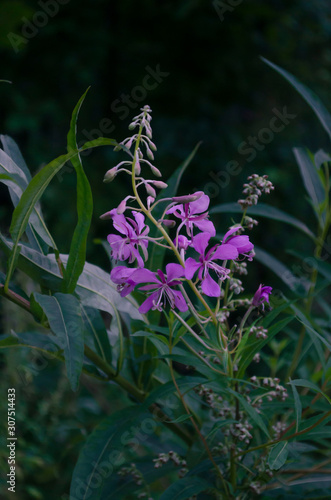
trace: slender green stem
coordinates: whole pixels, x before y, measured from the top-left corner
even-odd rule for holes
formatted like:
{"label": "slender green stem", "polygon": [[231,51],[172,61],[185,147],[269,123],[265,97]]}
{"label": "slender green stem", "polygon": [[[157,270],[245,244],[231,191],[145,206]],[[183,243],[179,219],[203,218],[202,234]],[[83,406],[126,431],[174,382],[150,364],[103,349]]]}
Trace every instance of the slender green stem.
{"label": "slender green stem", "polygon": [[274,440],[269,442],[249,449],[241,452],[235,455],[235,458],[242,456],[253,451],[254,451],[268,447],[283,441],[289,441],[289,440],[304,434],[314,429],[328,417],[331,415],[331,410],[325,414],[316,422],[312,425],[301,431],[292,434],[288,436],[284,436],[277,440]]}
{"label": "slender green stem", "polygon": [[[189,418],[203,444],[208,456],[216,471],[218,476],[222,482],[225,493],[228,495],[228,489],[222,473],[220,470],[213,457],[209,447],[204,437],[201,433],[199,428],[188,407],[185,401],[184,397],[179,388],[174,373],[172,360],[170,358],[169,362],[169,366],[170,374],[179,397],[186,412],[189,416]],[[172,326],[169,322],[169,328],[170,332],[169,339],[169,353],[171,356],[172,350]]]}

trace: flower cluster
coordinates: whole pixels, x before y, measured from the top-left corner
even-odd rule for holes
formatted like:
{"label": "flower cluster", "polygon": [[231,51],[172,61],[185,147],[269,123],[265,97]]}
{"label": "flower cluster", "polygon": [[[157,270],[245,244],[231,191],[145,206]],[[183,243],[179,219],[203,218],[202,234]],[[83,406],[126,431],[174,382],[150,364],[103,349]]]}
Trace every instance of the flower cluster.
{"label": "flower cluster", "polygon": [[[147,166],[155,176],[161,177],[161,173],[151,162],[154,158],[155,145],[152,141],[151,110],[145,105],[129,126],[130,130],[138,128],[138,132],[123,141],[116,149],[124,149],[130,156],[130,160],[121,162],[105,174],[105,182],[112,181],[119,172],[124,172],[132,177],[133,194],[128,196],[114,209],[100,217],[111,220],[117,233],[108,234],[108,241],[116,266],[112,269],[111,278],[123,298],[139,286],[139,290],[148,295],[138,310],[143,314],[151,310],[162,310],[167,303],[174,309],[184,312],[188,310],[189,300],[183,285],[187,282],[196,289],[198,294],[219,298],[223,296],[222,283],[229,279],[228,290],[236,295],[243,291],[242,282],[232,277],[232,272],[247,273],[245,259],[252,260],[254,253],[254,246],[247,235],[242,234],[244,229],[242,225],[235,225],[228,230],[222,239],[217,241],[215,225],[209,218],[208,211],[210,200],[201,190],[189,195],[166,198],[157,198],[155,189],[168,187],[164,182],[145,178],[142,173],[142,166]],[[164,270],[160,269],[153,271],[145,268],[150,243],[171,249],[178,262],[169,263]],[[251,181],[245,189],[251,197],[271,189],[270,183],[265,177],[251,176]],[[267,295],[270,287],[263,287],[253,301],[253,305],[267,301]],[[146,223],[145,216],[159,229],[161,237],[150,237],[150,228]],[[165,203],[162,217],[157,220],[153,217],[153,208],[160,203]],[[144,205],[140,193],[141,186],[145,188],[147,199]],[[137,267],[116,264],[121,261],[136,265]],[[138,204],[135,208],[127,205],[129,201]],[[171,239],[168,230],[174,228],[174,235]],[[148,158],[144,158],[143,147]],[[130,210],[132,215],[125,215]]]}
{"label": "flower cluster", "polygon": [[180,478],[184,477],[188,471],[187,464],[186,460],[182,459],[177,453],[171,450],[167,453],[161,453],[159,454],[157,459],[153,459],[154,463],[155,463],[154,467],[156,468],[160,468],[161,467],[169,461],[173,463],[176,467],[180,467],[178,474]]}

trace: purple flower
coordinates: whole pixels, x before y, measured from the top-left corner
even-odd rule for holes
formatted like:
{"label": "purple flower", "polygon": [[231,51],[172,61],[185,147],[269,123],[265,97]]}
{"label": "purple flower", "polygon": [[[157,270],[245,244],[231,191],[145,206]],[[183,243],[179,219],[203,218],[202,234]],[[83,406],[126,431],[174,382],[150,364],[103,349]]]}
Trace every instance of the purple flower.
{"label": "purple flower", "polygon": [[142,304],[139,308],[139,312],[144,313],[148,312],[151,309],[156,309],[160,310],[165,301],[169,302],[171,308],[176,308],[183,312],[189,309],[181,292],[172,288],[182,283],[178,278],[179,278],[184,276],[185,270],[180,264],[171,263],[166,265],[166,275],[160,270],[155,273],[147,269],[136,269],[134,273],[129,277],[128,282],[129,286],[145,283],[150,283],[138,289],[141,290],[150,292],[149,296]]}
{"label": "purple flower", "polygon": [[125,237],[115,234],[109,234],[107,238],[112,250],[112,257],[116,260],[123,261],[129,259],[129,263],[133,263],[136,258],[139,267],[144,267],[144,262],[139,252],[139,246],[146,261],[148,257],[147,249],[148,245],[148,241],[146,238],[149,232],[149,227],[144,223],[145,219],[144,215],[138,212],[133,211],[132,213],[135,219],[127,218],[122,214],[118,214],[115,209],[110,212],[115,230],[116,229]]}
{"label": "purple flower", "polygon": [[272,287],[268,286],[263,286],[261,283],[260,285],[257,291],[256,291],[252,300],[252,305],[256,307],[257,307],[262,304],[262,309],[264,309],[264,302],[267,302],[269,305],[269,296],[272,292]]}
{"label": "purple flower", "polygon": [[183,225],[185,224],[188,236],[192,237],[193,233],[193,227],[195,226],[202,231],[209,233],[214,237],[216,233],[215,228],[212,222],[208,220],[208,213],[207,211],[210,201],[208,196],[199,192],[193,194],[200,197],[197,200],[183,204],[177,204],[167,210],[166,214],[173,214],[182,221],[178,228],[178,232]]}
{"label": "purple flower", "polygon": [[222,244],[229,244],[233,246],[237,249],[239,254],[244,254],[245,256],[249,256],[247,254],[253,250],[254,246],[249,240],[249,236],[245,235],[237,235],[233,236],[231,235],[243,227],[237,226],[230,229],[225,235],[223,239]]}
{"label": "purple flower", "polygon": [[137,271],[137,268],[130,268],[123,266],[118,266],[111,270],[110,278],[117,286],[117,290],[123,298],[134,290],[135,284],[132,280],[128,281],[131,276]]}
{"label": "purple flower", "polygon": [[212,297],[216,297],[220,296],[221,291],[217,282],[213,280],[209,273],[211,269],[216,272],[218,279],[225,280],[230,271],[215,262],[217,260],[237,259],[239,253],[235,246],[229,244],[215,245],[206,253],[206,249],[211,236],[209,233],[203,232],[194,237],[192,244],[193,248],[200,254],[198,263],[194,258],[187,258],[185,265],[185,278],[191,280],[196,271],[199,271],[198,276],[199,280],[202,280],[201,287],[203,292],[207,295]]}

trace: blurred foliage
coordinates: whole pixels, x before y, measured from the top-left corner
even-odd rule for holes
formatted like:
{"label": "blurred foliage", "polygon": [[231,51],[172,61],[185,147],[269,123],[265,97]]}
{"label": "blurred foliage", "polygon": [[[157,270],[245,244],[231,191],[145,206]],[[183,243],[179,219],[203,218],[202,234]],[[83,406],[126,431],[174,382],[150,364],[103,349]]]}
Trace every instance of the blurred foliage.
{"label": "blurred foliage", "polygon": [[[113,103],[141,84],[149,67],[170,73],[155,89],[149,91],[142,104],[148,103],[154,111],[154,140],[158,147],[156,162],[166,178],[199,141],[203,143],[181,187],[186,190],[201,189],[211,180],[209,172],[223,170],[230,160],[237,160],[244,169],[212,201],[212,205],[236,199],[247,176],[254,172],[268,174],[277,188],[268,202],[298,216],[307,223],[315,217],[304,200],[304,188],[297,182],[298,170],[291,150],[293,146],[308,146],[312,151],[325,146],[327,139],[309,108],[290,86],[259,59],[261,55],[289,70],[316,92],[329,108],[329,88],[331,80],[331,5],[329,1],[273,0],[262,3],[257,0],[245,0],[221,21],[211,1],[196,0],[140,1],[70,0],[59,9],[35,35],[14,50],[9,34],[22,36],[22,29],[34,21],[45,3],[32,0],[3,0],[0,4],[0,36],[1,78],[11,80],[13,85],[0,84],[0,133],[12,136],[19,144],[32,172],[64,152],[71,111],[80,96],[88,86],[92,88],[82,110],[79,126],[80,137],[85,140],[99,129],[103,119],[110,119],[115,130],[105,135],[121,140],[126,136],[129,117],[122,120]],[[5,395],[9,384],[17,388],[18,408],[17,420],[20,436],[18,482],[27,489],[16,498],[58,498],[63,491],[68,491],[72,467],[65,466],[76,460],[80,443],[103,414],[121,406],[119,390],[110,385],[97,406],[88,395],[88,387],[83,385],[77,395],[73,395],[58,363],[50,361],[46,370],[31,369],[35,364],[24,349],[1,355],[1,395]],[[103,174],[117,162],[117,156],[106,149],[84,157],[85,168],[91,183],[95,204],[87,260],[109,268],[109,261],[101,246],[93,245],[93,238],[106,238],[108,224],[99,220],[99,216],[117,204],[127,192],[125,180],[120,178],[115,186],[102,184]],[[68,171],[48,188],[43,198],[46,219],[62,252],[68,252],[72,232],[76,221],[75,175]],[[297,116],[250,164],[238,151],[239,144],[268,125],[274,108],[281,110],[285,107]],[[276,222],[263,222],[254,232],[253,241],[281,257],[286,245],[301,247],[301,240],[296,233]],[[2,311],[2,334],[27,320],[6,304],[6,311]],[[2,221],[10,215],[11,207],[5,186],[0,186],[0,213]],[[273,274],[261,274],[261,267],[253,263],[257,284],[271,276],[276,289],[277,282]],[[223,228],[232,219],[218,216]],[[27,374],[23,381],[19,374],[19,367]],[[129,116],[133,115],[137,105],[134,101]],[[290,267],[292,257],[286,257]]]}

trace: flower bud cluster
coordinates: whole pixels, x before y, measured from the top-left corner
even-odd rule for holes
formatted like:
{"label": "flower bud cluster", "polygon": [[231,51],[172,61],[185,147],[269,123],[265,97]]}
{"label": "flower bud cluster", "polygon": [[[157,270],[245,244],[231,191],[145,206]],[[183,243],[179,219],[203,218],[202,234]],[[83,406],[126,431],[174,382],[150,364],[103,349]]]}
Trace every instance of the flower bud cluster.
{"label": "flower bud cluster", "polygon": [[260,197],[263,193],[268,194],[274,189],[273,185],[268,179],[268,175],[259,176],[258,174],[254,174],[248,177],[249,183],[244,184],[243,194],[248,196],[244,199],[237,200],[241,206],[243,210],[247,209],[249,206],[256,205]]}
{"label": "flower bud cluster", "polygon": [[116,473],[120,476],[124,477],[128,476],[132,476],[133,479],[135,483],[139,486],[143,485],[143,481],[144,482],[142,473],[139,471],[134,463],[131,463],[129,467],[123,467]]}
{"label": "flower bud cluster", "polygon": [[232,292],[237,295],[243,292],[244,290],[243,286],[242,285],[242,281],[238,279],[234,278],[230,278],[229,281],[229,287],[230,291],[234,291]]}
{"label": "flower bud cluster", "polygon": [[264,326],[257,326],[255,325],[251,327],[249,333],[250,335],[255,334],[256,338],[259,339],[266,339],[268,335],[268,330],[264,328],[262,327]]}
{"label": "flower bud cluster", "polygon": [[251,230],[255,227],[253,226],[257,226],[259,222],[255,219],[252,218],[248,216],[246,216],[244,217],[243,226],[247,229]]}
{"label": "flower bud cluster", "polygon": [[226,322],[230,315],[230,310],[229,312],[228,308],[223,308],[219,310],[216,316],[219,322],[220,323],[222,324]]}
{"label": "flower bud cluster", "polygon": [[159,468],[170,461],[177,467],[181,467],[180,468],[178,475],[180,478],[184,477],[188,471],[187,464],[186,460],[182,459],[177,453],[171,450],[167,453],[161,453],[159,454],[157,459],[153,459],[154,463],[155,463],[154,467]]}
{"label": "flower bud cluster", "polygon": [[273,440],[279,440],[287,427],[286,423],[285,422],[277,421],[272,427],[273,432],[274,430]]}
{"label": "flower bud cluster", "polygon": [[[266,394],[267,400],[271,401],[276,398],[279,400],[284,401],[288,398],[288,394],[287,389],[279,384],[280,380],[279,378],[266,377],[262,378],[258,378],[254,375],[250,380],[254,383],[261,387],[262,386],[265,388],[271,388],[272,390]],[[262,402],[261,399],[257,402]]]}
{"label": "flower bud cluster", "polygon": [[233,261],[233,272],[237,273],[240,275],[246,275],[248,274],[247,267],[247,262]]}
{"label": "flower bud cluster", "polygon": [[253,426],[246,420],[244,422],[240,422],[235,424],[232,424],[228,427],[230,427],[230,432],[232,436],[242,442],[242,441],[246,443],[244,444],[249,444],[251,440],[253,437],[251,433],[249,432],[252,430]]}
{"label": "flower bud cluster", "polygon": [[[154,202],[156,195],[155,188],[159,189],[163,189],[167,187],[166,183],[162,181],[140,178],[142,164],[146,164],[154,175],[158,177],[163,177],[160,171],[150,162],[154,160],[153,151],[156,151],[156,146],[152,140],[152,131],[150,123],[152,119],[150,107],[147,105],[141,108],[141,113],[135,117],[129,126],[129,130],[133,130],[138,126],[139,132],[123,140],[114,150],[118,151],[123,148],[131,157],[130,161],[121,161],[118,165],[107,171],[104,178],[104,182],[108,183],[113,181],[119,172],[123,171],[131,175],[132,162],[134,165],[134,171],[138,182],[137,187],[144,186],[148,197]],[[144,146],[148,160],[144,158],[144,155],[140,145]],[[124,210],[117,213],[123,213],[127,207],[123,205]],[[135,147],[138,140],[140,146]],[[130,151],[133,147],[133,152]]]}

